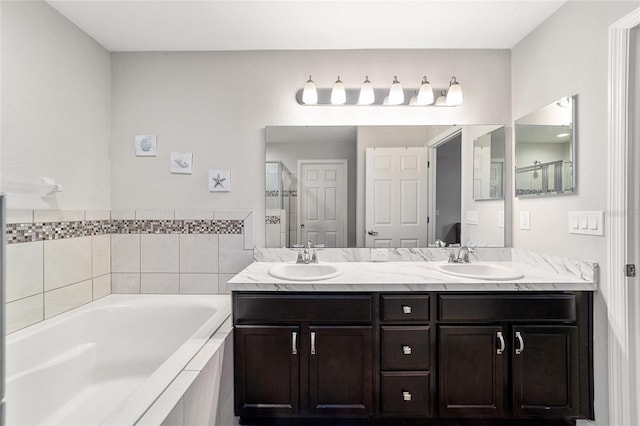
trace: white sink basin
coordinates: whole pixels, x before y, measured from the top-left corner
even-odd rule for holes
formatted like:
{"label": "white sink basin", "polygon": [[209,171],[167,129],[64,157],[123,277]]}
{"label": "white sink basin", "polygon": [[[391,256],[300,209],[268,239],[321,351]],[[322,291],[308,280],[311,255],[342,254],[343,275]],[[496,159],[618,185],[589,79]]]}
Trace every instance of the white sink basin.
{"label": "white sink basin", "polygon": [[519,279],[524,277],[523,274],[513,269],[503,266],[488,262],[472,262],[470,263],[446,263],[438,264],[434,267],[439,271],[450,275],[473,279],[492,280],[502,281]]}
{"label": "white sink basin", "polygon": [[315,264],[295,264],[285,263],[271,267],[268,272],[272,276],[281,279],[291,281],[316,281],[325,280],[336,277],[342,274],[342,270],[333,264],[321,263]]}

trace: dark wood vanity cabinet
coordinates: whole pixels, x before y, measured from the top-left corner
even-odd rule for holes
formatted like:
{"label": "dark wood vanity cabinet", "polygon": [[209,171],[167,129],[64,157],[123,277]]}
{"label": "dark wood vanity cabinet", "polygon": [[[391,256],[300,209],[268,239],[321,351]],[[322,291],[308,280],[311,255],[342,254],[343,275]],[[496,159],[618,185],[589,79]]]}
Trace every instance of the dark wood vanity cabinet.
{"label": "dark wood vanity cabinet", "polygon": [[311,295],[234,294],[235,400],[236,415],[251,417],[333,417],[343,418],[356,417],[369,418],[373,413],[373,294],[359,295]]}
{"label": "dark wood vanity cabinet", "polygon": [[483,423],[516,419],[545,424],[546,419],[574,423],[576,418],[593,419],[592,326],[592,294],[587,292],[528,293],[524,292],[496,293],[261,293],[235,292],[233,296],[235,335],[235,410],[242,419],[269,418],[352,418],[389,420],[410,419],[421,424],[447,424],[458,419],[482,419]]}

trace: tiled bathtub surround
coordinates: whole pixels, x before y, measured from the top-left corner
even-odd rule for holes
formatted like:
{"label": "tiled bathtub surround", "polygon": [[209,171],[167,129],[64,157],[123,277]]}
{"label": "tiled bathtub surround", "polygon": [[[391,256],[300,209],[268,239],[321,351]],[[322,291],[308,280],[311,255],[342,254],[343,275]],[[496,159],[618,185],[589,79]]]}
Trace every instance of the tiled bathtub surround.
{"label": "tiled bathtub surround", "polygon": [[7,239],[7,332],[11,332],[112,293],[160,293],[209,294],[226,293],[225,283],[253,260],[253,214],[249,211],[166,211],[162,210],[122,211],[48,211],[8,210]]}

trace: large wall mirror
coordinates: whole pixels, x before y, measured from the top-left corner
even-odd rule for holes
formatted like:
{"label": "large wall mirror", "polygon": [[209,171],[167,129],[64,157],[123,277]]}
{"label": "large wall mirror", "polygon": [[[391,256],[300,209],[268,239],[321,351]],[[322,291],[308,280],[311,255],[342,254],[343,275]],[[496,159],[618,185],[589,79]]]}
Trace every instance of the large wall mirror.
{"label": "large wall mirror", "polygon": [[576,137],[576,96],[569,96],[560,99],[546,106],[515,121],[515,197],[530,197],[550,195],[569,194],[576,190],[575,155],[577,142]]}
{"label": "large wall mirror", "polygon": [[[444,126],[266,126],[265,247],[292,247],[310,241],[330,247],[427,247],[439,239],[450,244],[471,242],[479,246],[503,247],[505,240],[504,226],[505,206],[503,197],[506,165],[504,127],[500,125]],[[489,172],[487,198],[477,204],[474,195],[474,182],[478,176],[474,168],[475,139],[482,143],[483,138],[489,140],[487,148]],[[501,162],[500,167],[495,167],[491,184],[491,162]]]}

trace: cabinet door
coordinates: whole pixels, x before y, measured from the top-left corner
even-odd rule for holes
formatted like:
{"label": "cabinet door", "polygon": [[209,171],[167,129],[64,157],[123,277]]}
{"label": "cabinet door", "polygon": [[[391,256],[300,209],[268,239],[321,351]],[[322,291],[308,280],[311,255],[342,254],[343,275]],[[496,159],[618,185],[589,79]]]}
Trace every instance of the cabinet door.
{"label": "cabinet door", "polygon": [[334,415],[350,417],[366,417],[372,413],[372,373],[373,369],[372,358],[373,351],[372,344],[372,326],[355,326],[333,327],[309,326],[310,347],[309,362],[309,410],[312,415]]}
{"label": "cabinet door", "polygon": [[235,410],[237,416],[261,416],[294,415],[299,412],[299,345],[300,332],[299,327],[291,326],[236,326],[234,335],[235,355]]}
{"label": "cabinet door", "polygon": [[513,407],[515,416],[552,416],[565,417],[578,415],[578,331],[576,326],[521,326],[513,328],[513,339],[514,343],[513,354]]}
{"label": "cabinet door", "polygon": [[438,372],[439,388],[439,411],[441,416],[452,417],[495,417],[503,415],[504,384],[503,380],[506,351],[503,328],[499,326],[440,326],[438,330],[439,360]]}

